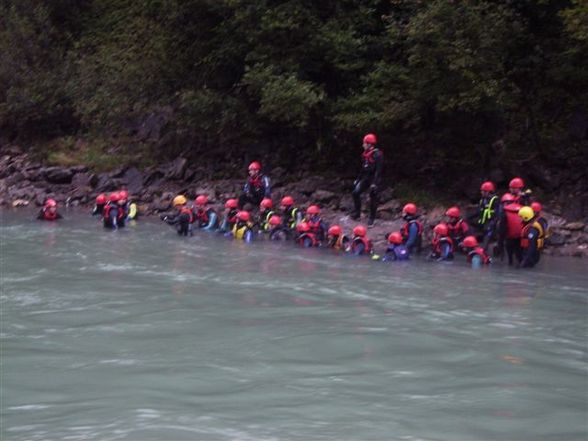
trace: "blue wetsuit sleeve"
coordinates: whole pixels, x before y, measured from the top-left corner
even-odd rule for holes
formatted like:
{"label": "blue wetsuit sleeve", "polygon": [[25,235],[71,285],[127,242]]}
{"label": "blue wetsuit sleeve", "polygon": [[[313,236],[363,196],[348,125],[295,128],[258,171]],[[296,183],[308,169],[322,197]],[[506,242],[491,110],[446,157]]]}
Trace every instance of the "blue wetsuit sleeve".
{"label": "blue wetsuit sleeve", "polygon": [[451,246],[447,243],[442,243],[441,248],[441,258],[445,260],[448,259],[449,259],[452,257]]}
{"label": "blue wetsuit sleeve", "polygon": [[217,221],[217,214],[213,212],[213,213],[210,214],[209,219],[207,226],[203,228],[204,230],[209,231],[214,229],[216,225]]}
{"label": "blue wetsuit sleeve", "polygon": [[407,241],[404,245],[409,249],[411,249],[414,245],[415,247],[418,237],[418,227],[416,223],[411,223],[409,227],[409,233]]}
{"label": "blue wetsuit sleeve", "polygon": [[253,241],[253,233],[251,230],[247,230],[244,235],[243,240],[247,243],[249,243]]}

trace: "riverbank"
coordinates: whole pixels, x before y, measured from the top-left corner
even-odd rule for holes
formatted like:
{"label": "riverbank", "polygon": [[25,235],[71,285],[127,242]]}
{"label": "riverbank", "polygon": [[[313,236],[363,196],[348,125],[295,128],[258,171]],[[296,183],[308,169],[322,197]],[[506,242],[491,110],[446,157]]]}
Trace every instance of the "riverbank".
{"label": "riverbank", "polygon": [[[233,179],[213,179],[204,167],[189,164],[187,159],[181,157],[169,163],[140,170],[135,167],[123,166],[108,172],[96,173],[84,165],[70,166],[45,166],[33,160],[30,155],[15,148],[5,150],[0,157],[0,207],[40,207],[46,198],[52,197],[62,205],[73,207],[91,207],[97,194],[125,188],[137,204],[141,215],[148,216],[169,210],[174,196],[181,192],[191,199],[198,194],[207,194],[213,207],[221,211],[225,199],[239,196],[245,176],[239,176]],[[303,208],[314,202],[322,207],[324,219],[331,224],[338,223],[348,232],[358,223],[349,218],[352,203],[350,192],[352,181],[347,179],[335,179],[303,173],[294,179],[279,167],[271,171],[274,202],[287,194],[293,196],[298,206]],[[551,227],[551,233],[547,240],[545,254],[563,256],[588,257],[588,224],[586,220],[571,221],[559,216],[545,206],[544,214]],[[384,246],[386,234],[399,229],[402,223],[401,208],[407,201],[396,198],[393,187],[386,187],[382,190],[376,225],[369,230],[369,235],[378,247]],[[446,206],[419,206],[425,228],[424,243],[429,243],[433,226],[442,220]],[[476,209],[470,203],[462,201],[458,205],[466,212]],[[361,222],[368,221],[363,214]]]}

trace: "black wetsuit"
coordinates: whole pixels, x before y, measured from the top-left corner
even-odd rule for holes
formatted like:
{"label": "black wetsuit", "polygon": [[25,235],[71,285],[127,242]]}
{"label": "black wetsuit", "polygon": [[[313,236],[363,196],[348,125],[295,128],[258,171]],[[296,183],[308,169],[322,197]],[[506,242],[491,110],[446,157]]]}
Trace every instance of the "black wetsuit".
{"label": "black wetsuit", "polygon": [[376,148],[370,148],[362,153],[362,168],[358,177],[355,181],[352,193],[354,204],[354,211],[351,216],[357,220],[361,214],[361,195],[365,190],[369,189],[370,201],[370,209],[369,220],[371,224],[376,216],[382,170],[383,156],[382,152]]}

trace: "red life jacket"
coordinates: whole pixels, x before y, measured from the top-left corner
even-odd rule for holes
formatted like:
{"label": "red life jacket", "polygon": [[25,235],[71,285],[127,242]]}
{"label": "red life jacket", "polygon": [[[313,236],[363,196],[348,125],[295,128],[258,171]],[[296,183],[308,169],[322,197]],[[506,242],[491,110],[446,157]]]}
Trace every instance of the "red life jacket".
{"label": "red life jacket", "polygon": [[248,178],[248,182],[251,188],[256,188],[254,189],[259,190],[263,185],[262,176],[259,172],[255,177],[250,177]]}
{"label": "red life jacket", "polygon": [[117,219],[120,220],[124,217],[124,211],[121,206],[120,208],[118,205],[114,205],[110,203],[108,203],[104,208],[103,214],[103,218],[106,219],[110,219],[110,213],[112,209],[114,209],[118,210],[117,213]]}
{"label": "red life jacket", "polygon": [[53,221],[57,219],[58,217],[58,215],[56,211],[52,213],[48,209],[44,208],[43,211],[43,219],[49,221]]}
{"label": "red life jacket", "polygon": [[453,253],[454,251],[454,243],[452,239],[451,238],[447,236],[443,237],[439,237],[435,236],[432,241],[432,252],[438,255],[441,255],[442,250],[442,246],[444,243],[448,243],[450,247],[450,252]]}
{"label": "red life jacket", "polygon": [[352,241],[351,247],[351,251],[354,252],[360,244],[363,244],[364,250],[363,252],[367,254],[371,253],[372,246],[371,242],[368,238],[364,237],[354,237]]}
{"label": "red life jacket", "polygon": [[187,214],[189,217],[189,223],[193,223],[194,221],[194,215],[193,211],[189,208],[185,206],[180,209],[180,214]]}
{"label": "red life jacket", "polygon": [[308,223],[310,230],[311,233],[316,234],[320,233],[321,219],[317,216],[314,221],[309,219],[305,221]]}
{"label": "red life jacket", "polygon": [[453,224],[449,223],[446,224],[448,229],[449,236],[453,238],[460,238],[465,235],[465,233],[469,230],[469,226],[468,225],[464,220],[460,218],[457,222]]}
{"label": "red life jacket", "polygon": [[471,263],[473,258],[475,255],[479,255],[482,259],[483,264],[489,264],[490,262],[490,257],[486,255],[485,251],[482,247],[478,247],[468,253],[467,260],[468,263]]}
{"label": "red life jacket", "polygon": [[346,249],[346,245],[349,241],[348,237],[342,234],[336,237],[338,238],[329,243],[329,246],[334,249],[339,250],[344,250]]}
{"label": "red life jacket", "polygon": [[518,215],[518,212],[521,207],[518,203],[511,203],[505,206],[504,206],[506,225],[506,239],[517,239],[521,237],[522,227],[522,223],[521,219]]}
{"label": "red life jacket", "polygon": [[209,220],[209,215],[207,210],[198,209],[195,214],[194,219],[195,217],[195,221],[198,221],[199,225],[207,225]]}
{"label": "red life jacket", "polygon": [[416,223],[418,228],[418,232],[417,235],[421,237],[423,230],[423,226],[421,222],[416,219],[412,219],[412,220],[406,222],[402,227],[400,231],[402,236],[405,241],[408,239],[409,235],[409,228],[411,224],[412,223]]}

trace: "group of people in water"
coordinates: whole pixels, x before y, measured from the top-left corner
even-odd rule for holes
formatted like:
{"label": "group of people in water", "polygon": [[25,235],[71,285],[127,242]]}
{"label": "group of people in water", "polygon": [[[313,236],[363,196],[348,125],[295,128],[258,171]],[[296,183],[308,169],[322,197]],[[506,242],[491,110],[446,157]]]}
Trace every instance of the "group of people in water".
{"label": "group of people in water", "polygon": [[[254,160],[248,167],[248,177],[240,197],[226,200],[222,215],[210,206],[208,195],[198,195],[192,204],[184,195],[177,195],[172,199],[173,212],[161,215],[161,220],[174,227],[178,235],[191,236],[195,230],[215,231],[228,237],[249,242],[262,238],[273,240],[290,240],[301,247],[324,247],[355,255],[369,255],[373,260],[392,261],[403,261],[422,251],[423,226],[417,205],[409,201],[402,209],[403,227],[386,235],[388,244],[381,256],[376,253],[364,225],[356,225],[348,236],[340,225],[329,225],[322,219],[320,206],[313,204],[303,210],[297,207],[292,196],[287,195],[280,199],[279,209],[275,210],[271,192],[270,179],[264,174],[260,163]],[[457,253],[464,253],[472,266],[482,266],[491,263],[489,247],[496,239],[493,254],[502,258],[505,252],[510,264],[525,268],[533,267],[539,262],[548,226],[541,214],[541,204],[530,200],[531,192],[525,189],[524,181],[517,176],[509,182],[509,190],[499,198],[495,184],[490,181],[483,182],[480,188],[481,195],[476,214],[467,221],[458,206],[446,209],[444,221],[434,226],[429,259],[437,261],[451,261]],[[370,203],[367,227],[373,226],[376,217],[383,156],[377,145],[376,135],[369,133],[363,138],[362,170],[353,187],[354,210],[351,214],[351,219],[358,220],[361,214],[361,193],[369,189]],[[98,194],[92,214],[102,217],[104,227],[114,229],[124,227],[126,222],[137,217],[137,205],[130,201],[126,189],[107,194]],[[48,199],[37,217],[44,220],[55,220],[60,217],[55,199]]]}

